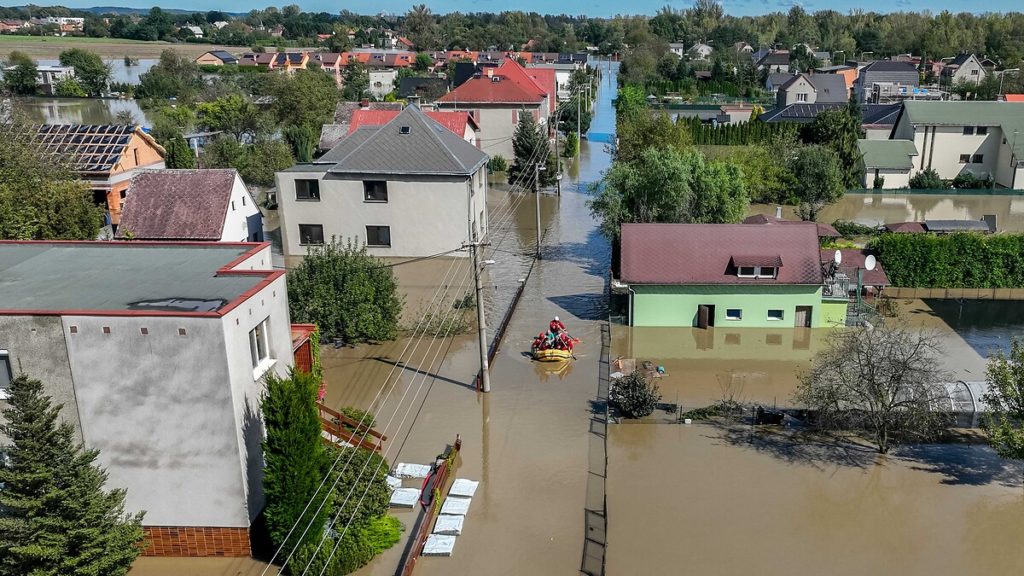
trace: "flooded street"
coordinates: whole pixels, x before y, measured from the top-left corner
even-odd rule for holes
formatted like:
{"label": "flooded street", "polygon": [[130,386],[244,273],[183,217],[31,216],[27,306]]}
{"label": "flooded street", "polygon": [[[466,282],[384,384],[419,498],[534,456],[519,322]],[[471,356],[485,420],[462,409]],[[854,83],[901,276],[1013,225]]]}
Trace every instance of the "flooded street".
{"label": "flooded street", "polygon": [[[1024,232],[1024,196],[996,190],[994,194],[975,194],[971,191],[960,191],[967,194],[951,195],[956,191],[951,190],[949,195],[923,194],[874,194],[852,193],[847,194],[837,202],[824,208],[817,220],[830,223],[838,219],[874,226],[889,223],[935,219],[979,220],[985,215],[996,215],[997,230],[1011,232]],[[775,214],[775,205],[754,205],[750,206],[750,213]],[[798,221],[792,206],[783,207],[784,218]]]}
{"label": "flooded street", "polygon": [[748,428],[731,432],[712,425],[666,425],[622,424],[609,429],[609,531],[608,574],[757,574],[761,575],[822,574],[833,576],[859,576],[867,574],[1007,576],[1021,573],[1024,555],[1019,539],[1024,530],[1024,493],[1020,484],[1021,464],[1005,465],[989,448],[978,446],[925,446],[881,458],[866,448],[794,445],[768,438],[748,443]]}

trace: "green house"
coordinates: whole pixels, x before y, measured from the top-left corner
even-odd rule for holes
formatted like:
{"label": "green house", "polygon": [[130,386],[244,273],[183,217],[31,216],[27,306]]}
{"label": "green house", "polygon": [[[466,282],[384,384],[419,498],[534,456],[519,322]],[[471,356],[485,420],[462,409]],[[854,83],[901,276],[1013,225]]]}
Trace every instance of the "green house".
{"label": "green house", "polygon": [[753,327],[827,327],[844,325],[848,300],[845,295],[835,299],[823,296],[824,278],[816,226],[812,223],[794,223],[786,225],[760,226],[742,224],[623,224],[621,230],[621,275],[617,284],[629,297],[629,323],[633,326]]}

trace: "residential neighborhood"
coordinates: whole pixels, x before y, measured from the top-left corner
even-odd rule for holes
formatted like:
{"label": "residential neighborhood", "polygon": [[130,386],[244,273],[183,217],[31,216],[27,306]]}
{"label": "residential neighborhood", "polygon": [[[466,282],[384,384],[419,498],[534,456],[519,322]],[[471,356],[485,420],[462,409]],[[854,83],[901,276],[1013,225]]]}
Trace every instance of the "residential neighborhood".
{"label": "residential neighborhood", "polygon": [[438,5],[326,7],[309,4],[238,8],[187,0],[173,7],[0,6],[0,575],[207,576],[486,574],[865,574],[1005,576],[1022,572],[1024,548],[1012,544],[1024,528],[1024,90],[1024,20],[1012,5],[953,8],[912,2],[892,6],[760,5],[705,0],[662,6],[565,5],[557,10]]}

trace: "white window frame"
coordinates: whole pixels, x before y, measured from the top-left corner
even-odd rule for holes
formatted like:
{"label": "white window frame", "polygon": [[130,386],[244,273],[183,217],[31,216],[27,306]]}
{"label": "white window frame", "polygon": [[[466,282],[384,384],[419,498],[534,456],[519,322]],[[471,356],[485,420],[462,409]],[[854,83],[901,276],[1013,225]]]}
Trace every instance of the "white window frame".
{"label": "white window frame", "polygon": [[1,377],[7,380],[7,384],[0,388],[0,400],[6,400],[9,398],[9,394],[7,386],[9,386],[14,377],[13,368],[11,364],[9,351],[5,349],[0,349],[0,377]]}
{"label": "white window frame", "polygon": [[[737,268],[737,276],[743,278],[772,279],[777,277],[778,267],[770,266],[765,267],[759,266],[742,266]],[[751,269],[752,273],[744,273],[744,269]],[[766,273],[765,270],[771,270],[771,273]]]}
{"label": "white window frame", "polygon": [[808,95],[805,93],[797,93],[796,96],[796,102],[801,103],[805,103],[808,99]]}
{"label": "white window frame", "polygon": [[[743,309],[726,309],[726,313],[725,317],[727,321],[741,321],[743,314]],[[739,314],[730,314],[734,312]]]}
{"label": "white window frame", "polygon": [[261,377],[273,366],[276,361],[272,356],[270,347],[269,334],[269,316],[252,328],[248,334],[251,362],[253,369],[253,377],[255,381]]}
{"label": "white window frame", "polygon": [[[767,321],[783,321],[785,316],[784,310],[778,309],[769,309],[767,312]],[[772,316],[774,311],[778,313],[777,317]]]}

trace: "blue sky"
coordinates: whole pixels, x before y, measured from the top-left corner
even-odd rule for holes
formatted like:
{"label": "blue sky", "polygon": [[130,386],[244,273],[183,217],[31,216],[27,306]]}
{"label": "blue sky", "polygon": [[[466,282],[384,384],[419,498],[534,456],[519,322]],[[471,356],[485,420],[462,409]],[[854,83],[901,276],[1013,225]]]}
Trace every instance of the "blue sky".
{"label": "blue sky", "polygon": [[[899,11],[931,11],[974,12],[1024,10],[1019,0],[991,0],[984,2],[961,0],[860,0],[856,2],[846,2],[835,0],[811,0],[795,2],[791,0],[723,0],[727,14],[746,15],[788,10],[796,2],[809,11],[832,9],[844,12],[856,7],[868,11],[886,12]],[[545,0],[520,0],[511,4],[503,0],[435,0],[424,2],[434,11],[440,13],[453,11],[470,12],[497,12],[512,8],[543,13],[560,12],[593,16],[608,16],[623,12],[652,14],[667,3],[679,9],[692,6],[692,0],[667,2],[663,0],[633,0],[629,2],[618,0],[572,0],[556,3]],[[388,11],[394,13],[404,13],[411,5],[423,1],[397,0],[378,0],[366,3],[341,3],[329,0],[311,0],[296,2],[282,0],[278,3],[243,0],[165,0],[158,3],[164,7],[202,11],[218,9],[234,12],[245,12],[257,6],[297,3],[306,11],[321,11],[336,12],[344,8],[359,12],[371,12]],[[158,4],[155,0],[68,0],[54,3],[74,7],[109,5],[145,8]]]}

